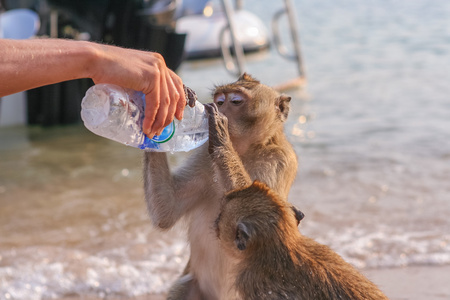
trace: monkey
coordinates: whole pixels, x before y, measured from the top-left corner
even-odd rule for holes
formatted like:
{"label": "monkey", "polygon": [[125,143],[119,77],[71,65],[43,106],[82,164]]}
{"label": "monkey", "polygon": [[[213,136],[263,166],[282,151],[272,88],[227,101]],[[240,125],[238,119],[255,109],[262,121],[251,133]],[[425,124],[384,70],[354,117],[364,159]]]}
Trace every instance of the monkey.
{"label": "monkey", "polygon": [[145,202],[153,225],[162,230],[167,230],[181,219],[185,221],[190,249],[190,258],[182,274],[169,290],[168,299],[232,299],[230,292],[232,281],[228,276],[231,263],[225,259],[222,249],[219,245],[212,225],[220,210],[222,198],[226,191],[245,186],[257,179],[264,182],[286,199],[297,172],[298,164],[297,157],[284,132],[284,124],[289,114],[290,97],[279,93],[272,88],[262,83],[244,72],[235,82],[215,87],[213,94],[213,103],[205,105],[209,120],[209,142],[192,151],[192,155],[179,167],[171,169],[168,163],[166,154],[159,152],[145,152],[143,161]]}
{"label": "monkey", "polygon": [[290,205],[275,192],[262,182],[255,180],[252,184],[244,188],[236,189],[225,194],[220,213],[214,225],[218,239],[229,261],[234,261],[230,277],[235,278],[233,285],[237,295],[235,299],[257,300],[272,299],[290,299],[375,300],[388,299],[375,285],[331,249],[301,234],[297,227],[297,218]]}

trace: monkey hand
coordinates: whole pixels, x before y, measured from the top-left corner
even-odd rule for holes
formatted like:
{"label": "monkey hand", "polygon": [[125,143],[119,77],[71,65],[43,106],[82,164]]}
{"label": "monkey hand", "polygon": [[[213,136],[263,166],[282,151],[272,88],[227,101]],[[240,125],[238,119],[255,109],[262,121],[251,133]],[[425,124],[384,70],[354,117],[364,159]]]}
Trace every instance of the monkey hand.
{"label": "monkey hand", "polygon": [[193,107],[195,106],[195,103],[198,99],[197,94],[190,88],[183,85],[184,90],[186,99],[186,105],[190,105],[188,106]]}
{"label": "monkey hand", "polygon": [[226,116],[219,112],[217,107],[215,103],[211,103],[204,106],[207,111],[209,118],[209,147],[208,149],[210,154],[214,153],[216,149],[222,148],[227,144],[231,143],[229,134],[228,129],[228,120]]}

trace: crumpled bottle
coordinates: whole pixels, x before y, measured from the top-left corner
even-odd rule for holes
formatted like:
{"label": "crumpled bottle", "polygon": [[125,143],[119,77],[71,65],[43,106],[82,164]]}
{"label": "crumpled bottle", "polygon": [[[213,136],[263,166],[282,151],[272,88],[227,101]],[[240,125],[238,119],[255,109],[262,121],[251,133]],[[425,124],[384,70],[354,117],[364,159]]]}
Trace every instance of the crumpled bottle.
{"label": "crumpled bottle", "polygon": [[[175,120],[164,129],[161,135],[148,138],[142,131],[142,125],[144,117],[145,101],[145,95],[140,92],[110,84],[97,84],[88,89],[85,96],[82,101],[81,117],[86,128],[98,135],[121,143],[148,151],[167,152],[172,152],[189,151],[200,146],[206,142],[209,136],[208,125],[208,119],[203,105],[199,101],[195,101],[195,107],[186,106],[182,121]],[[186,87],[186,95],[196,96],[194,92]]]}

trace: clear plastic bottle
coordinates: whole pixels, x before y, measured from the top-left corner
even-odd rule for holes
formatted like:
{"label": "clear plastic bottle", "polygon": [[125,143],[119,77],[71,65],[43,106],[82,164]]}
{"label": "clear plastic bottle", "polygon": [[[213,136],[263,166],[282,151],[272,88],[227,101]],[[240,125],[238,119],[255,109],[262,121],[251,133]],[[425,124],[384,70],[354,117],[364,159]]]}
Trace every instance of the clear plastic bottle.
{"label": "clear plastic bottle", "polygon": [[145,97],[143,93],[110,84],[98,84],[93,86],[87,91],[85,96],[82,101],[81,117],[86,127],[91,131],[96,134],[124,144],[149,151],[166,152],[172,152],[189,151],[202,145],[208,140],[208,119],[203,104],[197,101],[195,107],[186,106],[182,121],[175,120],[164,129],[161,135],[148,138],[142,131],[142,125],[144,117]]}

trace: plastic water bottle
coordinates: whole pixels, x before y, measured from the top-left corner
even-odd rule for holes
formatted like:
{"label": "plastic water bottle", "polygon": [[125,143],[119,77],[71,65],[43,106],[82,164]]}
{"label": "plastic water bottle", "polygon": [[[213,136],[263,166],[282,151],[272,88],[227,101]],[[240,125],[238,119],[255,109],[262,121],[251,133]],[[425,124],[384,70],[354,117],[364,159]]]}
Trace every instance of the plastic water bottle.
{"label": "plastic water bottle", "polygon": [[142,131],[142,126],[144,117],[145,99],[145,95],[140,92],[110,84],[97,84],[88,89],[85,96],[82,101],[81,117],[86,127],[91,131],[96,134],[124,144],[149,151],[166,152],[172,152],[189,151],[202,145],[208,140],[208,119],[203,104],[197,101],[195,107],[186,106],[182,121],[175,120],[164,129],[161,135],[148,138]]}

